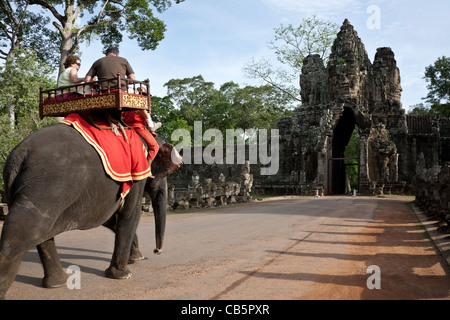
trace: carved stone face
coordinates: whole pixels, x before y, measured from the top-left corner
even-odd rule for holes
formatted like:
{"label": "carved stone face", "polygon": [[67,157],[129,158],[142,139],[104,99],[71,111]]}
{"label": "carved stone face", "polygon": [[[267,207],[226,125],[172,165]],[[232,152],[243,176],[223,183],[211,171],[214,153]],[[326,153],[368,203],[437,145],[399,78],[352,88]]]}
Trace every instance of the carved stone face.
{"label": "carved stone face", "polygon": [[356,32],[347,20],[346,20],[339,33],[337,38],[334,43],[328,67],[330,81],[329,81],[332,98],[341,102],[345,102],[348,100],[361,100],[365,84],[371,64],[364,45]]}

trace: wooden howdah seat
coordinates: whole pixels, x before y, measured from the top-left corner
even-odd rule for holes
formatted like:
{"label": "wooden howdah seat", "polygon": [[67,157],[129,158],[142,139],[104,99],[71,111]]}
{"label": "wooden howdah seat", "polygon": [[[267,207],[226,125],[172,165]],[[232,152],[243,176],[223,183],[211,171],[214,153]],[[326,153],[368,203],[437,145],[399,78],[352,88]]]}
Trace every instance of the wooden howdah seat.
{"label": "wooden howdah seat", "polygon": [[[40,89],[40,97],[39,110],[41,119],[45,117],[63,117],[73,113],[79,113],[88,111],[108,109],[117,109],[122,111],[142,109],[151,111],[151,99],[149,81],[139,81],[121,78],[119,74],[117,77],[101,81],[96,81],[42,91],[44,90]],[[126,89],[117,89],[117,84],[123,84],[126,83]],[[141,94],[143,92],[147,93],[145,95]]]}

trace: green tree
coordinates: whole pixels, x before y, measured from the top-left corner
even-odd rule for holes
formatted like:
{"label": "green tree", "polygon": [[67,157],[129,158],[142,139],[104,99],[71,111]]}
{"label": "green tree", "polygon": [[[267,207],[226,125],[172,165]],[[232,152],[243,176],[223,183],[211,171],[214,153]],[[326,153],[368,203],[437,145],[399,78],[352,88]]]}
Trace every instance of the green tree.
{"label": "green tree", "polygon": [[[166,30],[165,24],[154,15],[153,9],[160,13],[172,5],[172,0],[105,0],[101,1],[83,0],[57,0],[53,1],[47,0],[28,0],[30,5],[36,5],[44,9],[43,15],[50,15],[53,19],[52,24],[57,32],[52,33],[53,41],[60,44],[60,62],[59,66],[60,72],[64,70],[63,63],[68,55],[76,52],[82,41],[91,41],[94,37],[98,36],[105,47],[121,43],[124,35],[127,34],[131,39],[135,39],[142,50],[154,50],[163,38]],[[183,2],[185,0],[173,0],[177,3]],[[88,14],[88,21],[84,18]]]}
{"label": "green tree", "polygon": [[[226,129],[270,129],[275,127],[275,121],[292,113],[293,106],[291,97],[281,93],[276,89],[269,85],[259,87],[247,86],[242,88],[234,82],[227,82],[216,89],[214,83],[205,81],[202,75],[190,78],[170,80],[166,85],[169,94],[165,97],[175,105],[173,112],[177,119],[184,119],[187,129],[192,133],[195,121],[202,121],[202,130],[217,129],[225,135]],[[156,118],[159,114],[154,111]]]}
{"label": "green tree", "polygon": [[[11,61],[3,67],[0,68],[0,168],[3,168],[7,157],[11,150],[21,141],[30,134],[40,128],[55,122],[57,122],[53,119],[48,119],[40,120],[38,112],[39,97],[38,93],[40,87],[46,88],[50,88],[55,86],[54,78],[49,71],[50,68],[43,63],[33,51],[21,49],[18,49]],[[0,178],[0,189],[2,187]]]}
{"label": "green tree", "polygon": [[167,89],[167,97],[172,100],[175,106],[179,110],[178,114],[182,116],[193,129],[194,121],[205,121],[206,110],[210,107],[207,105],[211,103],[211,97],[215,94],[214,83],[205,81],[203,77],[201,75],[190,78],[180,79],[173,79],[169,81],[164,85]]}
{"label": "green tree", "polygon": [[184,119],[179,117],[174,105],[168,96],[161,98],[153,95],[152,100],[152,119],[155,121],[159,121],[163,123],[163,126],[158,130],[158,134],[167,141],[170,141],[170,138],[173,131],[177,129],[185,129],[191,132],[192,128],[188,124],[188,122]]}
{"label": "green tree", "polygon": [[427,97],[423,99],[430,105],[430,113],[440,116],[450,117],[450,57],[442,57],[437,59],[434,64],[427,67],[425,73],[425,77],[424,77],[428,84],[427,89],[429,90]]}
{"label": "green tree", "polygon": [[427,107],[422,103],[411,106],[409,109],[408,114],[415,115],[426,115],[430,113],[429,107]]}
{"label": "green tree", "polygon": [[235,123],[235,128],[249,129],[253,128],[268,129],[273,129],[277,120],[283,117],[289,116],[293,108],[293,104],[290,104],[290,98],[288,95],[281,93],[272,86],[269,85],[259,86],[260,87],[248,86],[241,88],[237,88],[233,94],[231,108],[234,112],[233,122]]}
{"label": "green tree", "polygon": [[50,68],[33,52],[29,50],[18,49],[11,61],[0,68],[0,113],[4,114],[8,114],[10,121],[10,129],[13,130],[15,126],[17,117],[26,117],[32,112],[37,112],[37,108],[39,103],[39,97],[38,93],[40,87],[47,89],[55,86],[55,81]]}
{"label": "green tree", "polygon": [[22,48],[32,50],[36,53],[38,57],[47,62],[50,66],[54,67],[58,66],[57,57],[59,50],[58,42],[53,40],[57,37],[56,32],[47,28],[51,18],[34,13],[29,10],[29,1],[23,0],[4,0],[0,2],[0,44],[2,49],[0,49],[0,59],[5,60],[7,64],[13,58],[15,51]]}
{"label": "green tree", "polygon": [[318,19],[315,15],[311,18],[303,19],[299,26],[295,27],[291,24],[286,26],[282,25],[275,29],[275,35],[269,46],[273,51],[277,59],[282,65],[287,67],[287,69],[274,67],[270,62],[263,58],[259,60],[253,59],[243,68],[247,76],[254,79],[259,79],[297,100],[301,101],[299,95],[299,87],[291,84],[295,79],[299,79],[304,59],[309,55],[314,54],[319,54],[325,60],[329,56],[334,39],[339,29],[336,24]]}

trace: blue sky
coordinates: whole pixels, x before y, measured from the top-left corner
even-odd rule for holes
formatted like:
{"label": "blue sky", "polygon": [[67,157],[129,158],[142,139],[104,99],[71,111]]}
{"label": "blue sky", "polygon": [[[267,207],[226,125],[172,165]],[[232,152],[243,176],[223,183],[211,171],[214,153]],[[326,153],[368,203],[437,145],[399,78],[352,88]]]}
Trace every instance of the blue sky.
{"label": "blue sky", "polygon": [[[301,0],[187,0],[183,3],[174,5],[160,16],[167,26],[165,38],[155,51],[142,51],[134,41],[126,41],[120,46],[121,55],[128,59],[135,70],[137,79],[150,79],[152,95],[162,96],[166,94],[165,83],[170,80],[202,75],[206,81],[214,82],[217,87],[226,82],[233,81],[242,85],[249,84],[258,86],[261,82],[247,78],[242,69],[252,58],[263,58],[274,60],[273,52],[268,48],[268,42],[274,38],[274,29],[282,24],[292,24],[297,27],[302,19],[315,15],[319,18],[342,25],[343,21],[348,18],[365,45],[369,58],[373,61],[377,47],[391,47],[395,54],[401,76],[403,89],[402,100],[404,109],[421,102],[427,93],[426,83],[423,79],[425,68],[441,56],[450,56],[450,1],[434,0],[423,1],[413,0],[380,0],[376,1],[336,0],[311,1]],[[88,47],[82,47],[82,66],[79,76],[84,76],[93,62],[102,56],[100,43],[94,42]],[[367,27],[375,12],[368,10],[374,6],[379,10],[379,19],[375,29]]]}

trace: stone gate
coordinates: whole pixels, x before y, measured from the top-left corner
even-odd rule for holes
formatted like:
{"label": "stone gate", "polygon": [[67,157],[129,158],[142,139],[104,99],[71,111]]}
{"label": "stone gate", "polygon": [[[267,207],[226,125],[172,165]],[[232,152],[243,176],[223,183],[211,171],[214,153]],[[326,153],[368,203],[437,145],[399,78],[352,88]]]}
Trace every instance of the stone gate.
{"label": "stone gate", "polygon": [[[346,192],[346,164],[344,152],[356,127],[359,137],[359,153],[356,160],[358,171],[358,184],[355,188],[362,194],[415,194],[414,185],[417,163],[423,168],[432,168],[450,160],[450,119],[421,115],[406,115],[401,103],[401,83],[400,74],[392,49],[384,47],[377,50],[373,63],[369,59],[363,43],[349,21],[345,20],[335,40],[326,67],[319,55],[312,55],[305,58],[300,79],[302,105],[295,110],[293,117],[281,119],[277,123],[280,139],[280,160],[278,174],[266,176],[260,175],[260,164],[250,164],[250,170],[253,176],[253,193],[314,195],[318,192],[325,195],[342,194]],[[243,164],[185,165],[168,180],[178,188],[186,188],[195,170],[202,179],[212,179],[215,183],[221,173],[229,181],[240,181],[239,173]],[[249,150],[245,150],[248,158]]]}
{"label": "stone gate", "polygon": [[[302,105],[295,110],[293,117],[279,120],[278,124],[281,140],[280,145],[281,163],[277,181],[270,181],[280,189],[284,185],[300,194],[314,194],[316,190],[328,195],[345,193],[346,180],[344,152],[354,129],[358,128],[360,147],[358,162],[359,181],[357,189],[362,193],[410,193],[412,180],[415,173],[417,157],[422,154],[428,167],[450,160],[449,153],[449,119],[437,119],[430,116],[420,116],[406,115],[401,103],[401,84],[400,73],[392,50],[386,47],[377,49],[373,64],[369,59],[365,47],[354,28],[346,19],[336,37],[326,68],[319,55],[312,55],[305,58],[300,80]],[[265,182],[255,178],[255,187],[270,188]]]}

